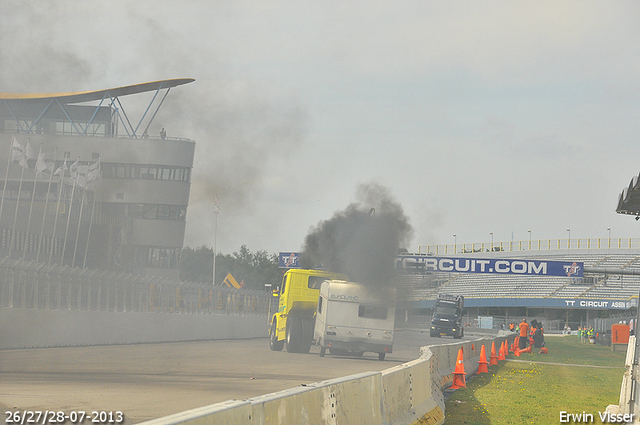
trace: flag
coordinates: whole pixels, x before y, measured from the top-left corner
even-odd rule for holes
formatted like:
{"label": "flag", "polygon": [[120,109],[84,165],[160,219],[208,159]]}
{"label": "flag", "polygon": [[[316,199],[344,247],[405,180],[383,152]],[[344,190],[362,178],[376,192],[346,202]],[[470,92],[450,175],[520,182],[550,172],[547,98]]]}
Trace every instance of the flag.
{"label": "flag", "polygon": [[88,165],[79,165],[76,168],[75,178],[72,174],[72,178],[74,178],[77,182],[78,186],[85,188],[87,184],[88,170]]}
{"label": "flag", "polygon": [[45,161],[45,154],[42,152],[40,152],[37,159],[35,166],[36,174],[36,179],[38,179],[41,175],[43,171],[47,169],[47,165]]}
{"label": "flag", "polygon": [[100,164],[100,158],[96,163],[89,165],[87,170],[86,181],[87,187],[92,186],[98,183],[101,177]]}
{"label": "flag", "polygon": [[12,149],[11,158],[12,161],[16,162],[20,161],[25,154],[25,152],[24,147],[19,144],[15,137],[15,135],[13,135]]}
{"label": "flag", "polygon": [[56,149],[56,151],[48,153],[44,153],[44,155],[43,159],[45,164],[46,170],[53,174],[55,165],[55,158],[57,151]]}
{"label": "flag", "polygon": [[36,159],[36,156],[31,146],[29,141],[27,141],[26,149],[25,153],[27,157],[27,159]]}
{"label": "flag", "polygon": [[66,164],[66,157],[63,164],[63,165],[57,169],[54,173],[54,175],[59,175],[64,176],[64,173],[68,168]]}
{"label": "flag", "polygon": [[76,179],[78,178],[78,174],[79,160],[77,160],[69,167],[70,173],[70,175],[72,179]]}
{"label": "flag", "polygon": [[215,195],[214,202],[214,213],[217,214],[220,212],[220,208],[218,202],[217,195]]}
{"label": "flag", "polygon": [[19,163],[17,163],[25,169],[29,169],[29,165],[27,159],[27,155],[25,154],[19,159]]}

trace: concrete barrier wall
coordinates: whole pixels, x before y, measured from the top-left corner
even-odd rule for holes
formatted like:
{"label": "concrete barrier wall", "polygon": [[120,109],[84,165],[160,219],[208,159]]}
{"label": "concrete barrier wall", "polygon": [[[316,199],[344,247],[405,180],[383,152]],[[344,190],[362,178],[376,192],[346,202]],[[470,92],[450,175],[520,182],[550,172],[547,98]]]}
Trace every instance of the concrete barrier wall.
{"label": "concrete barrier wall", "polygon": [[159,313],[141,312],[118,312],[75,310],[35,309],[0,307],[0,349],[36,347],[138,343],[224,339],[233,339],[265,337],[267,329],[267,316],[261,316]]}
{"label": "concrete barrier wall", "polygon": [[465,373],[469,375],[477,371],[481,347],[483,343],[488,357],[491,351],[491,343],[495,342],[497,351],[503,341],[513,342],[513,336],[509,334],[496,337],[423,348],[419,359],[379,372],[364,373],[342,378],[315,383],[242,401],[229,401],[145,422],[144,425],[193,425],[216,424],[253,425],[276,425],[313,424],[324,425],[349,424],[376,425],[443,424],[445,410],[443,390],[452,384],[459,349],[463,348]]}
{"label": "concrete barrier wall", "polygon": [[[242,401],[230,400],[147,422],[146,425],[209,424],[283,425],[307,423],[320,424],[377,424],[402,425],[418,423],[425,424],[443,424],[445,408],[443,390],[452,384],[459,349],[463,350],[465,374],[470,375],[477,371],[481,347],[483,343],[489,357],[493,341],[498,349],[503,340],[513,341],[513,336],[509,334],[462,342],[423,347],[419,359],[379,372],[371,372],[307,385]],[[0,308],[0,349],[31,347],[114,344],[265,337],[267,316],[256,316],[123,312]]]}
{"label": "concrete barrier wall", "polygon": [[381,372],[371,372],[354,375],[349,377],[320,382],[309,385],[250,399],[253,414],[251,422],[242,422],[247,424],[258,425],[276,424],[283,425],[316,424],[374,424],[383,423],[384,417],[383,407],[380,402],[382,395]]}
{"label": "concrete barrier wall", "polygon": [[623,376],[619,400],[619,405],[609,405],[606,410],[613,415],[626,415],[629,420],[624,423],[640,424],[640,398],[636,396],[637,389],[640,384],[640,374],[638,370],[633,370],[639,368],[636,356],[636,336],[630,336],[627,348],[627,353],[625,361],[625,366],[627,370]]}

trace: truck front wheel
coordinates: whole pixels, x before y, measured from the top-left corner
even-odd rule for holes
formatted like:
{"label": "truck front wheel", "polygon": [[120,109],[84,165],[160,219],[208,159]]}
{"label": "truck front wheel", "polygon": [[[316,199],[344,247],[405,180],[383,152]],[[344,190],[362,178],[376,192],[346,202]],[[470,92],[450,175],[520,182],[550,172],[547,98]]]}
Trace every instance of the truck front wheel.
{"label": "truck front wheel", "polygon": [[282,350],[284,345],[284,341],[278,341],[277,338],[277,325],[275,319],[274,320],[272,324],[270,335],[270,349],[273,351],[280,351]]}
{"label": "truck front wheel", "polygon": [[303,353],[309,353],[312,344],[314,333],[314,320],[310,318],[300,319],[301,325],[301,339],[298,352]]}
{"label": "truck front wheel", "polygon": [[288,317],[287,322],[287,331],[286,342],[288,352],[293,353],[300,352],[301,347],[300,347],[302,335],[302,319],[297,317]]}
{"label": "truck front wheel", "polygon": [[455,339],[460,339],[464,336],[464,332],[463,328],[460,328],[460,329],[457,335],[454,336]]}

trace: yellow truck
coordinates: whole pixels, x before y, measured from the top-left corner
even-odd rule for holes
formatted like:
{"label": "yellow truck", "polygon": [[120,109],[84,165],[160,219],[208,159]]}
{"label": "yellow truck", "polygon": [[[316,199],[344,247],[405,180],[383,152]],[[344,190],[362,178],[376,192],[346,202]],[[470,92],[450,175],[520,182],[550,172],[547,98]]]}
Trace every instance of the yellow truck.
{"label": "yellow truck", "polygon": [[271,351],[281,351],[285,345],[288,352],[308,353],[313,341],[316,309],[318,303],[320,286],[326,280],[349,280],[347,275],[317,270],[301,269],[290,269],[284,274],[280,290],[277,311],[270,315],[269,330]]}

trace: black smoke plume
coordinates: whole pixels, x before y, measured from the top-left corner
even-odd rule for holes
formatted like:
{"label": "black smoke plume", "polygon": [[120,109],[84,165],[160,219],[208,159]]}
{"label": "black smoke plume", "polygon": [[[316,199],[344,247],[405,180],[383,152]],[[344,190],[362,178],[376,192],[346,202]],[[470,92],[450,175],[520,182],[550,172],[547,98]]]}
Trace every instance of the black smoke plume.
{"label": "black smoke plume", "polygon": [[331,219],[318,223],[305,238],[305,244],[301,258],[301,265],[306,268],[321,266],[331,271],[347,274],[351,280],[366,284],[384,285],[389,282],[393,268],[393,262],[400,248],[410,242],[413,230],[399,203],[395,202],[386,188],[374,183],[360,185],[357,190],[357,201],[349,205],[345,210],[335,213]]}

